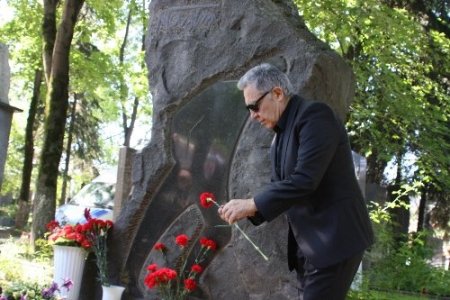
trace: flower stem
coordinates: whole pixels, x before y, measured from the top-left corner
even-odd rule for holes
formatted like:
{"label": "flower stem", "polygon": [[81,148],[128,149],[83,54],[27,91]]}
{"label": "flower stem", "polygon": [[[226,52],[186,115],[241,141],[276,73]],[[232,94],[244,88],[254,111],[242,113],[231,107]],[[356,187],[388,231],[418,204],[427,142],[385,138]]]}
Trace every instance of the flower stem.
{"label": "flower stem", "polygon": [[267,261],[270,259],[260,250],[260,249],[248,236],[239,226],[237,223],[234,223],[234,225],[248,241],[262,257]]}
{"label": "flower stem", "polygon": [[[237,223],[235,223],[231,225],[233,225],[237,228],[244,237],[265,260],[268,261],[269,259],[261,250],[250,238],[239,226]],[[220,205],[215,201],[211,199],[207,200],[213,202],[216,206],[216,207],[220,208]]]}

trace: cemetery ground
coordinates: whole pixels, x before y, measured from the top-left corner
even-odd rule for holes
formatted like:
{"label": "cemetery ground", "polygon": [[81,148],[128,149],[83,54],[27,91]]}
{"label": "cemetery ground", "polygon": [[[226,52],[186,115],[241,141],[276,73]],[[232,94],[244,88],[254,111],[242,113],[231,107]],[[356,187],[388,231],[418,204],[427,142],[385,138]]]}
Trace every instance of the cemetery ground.
{"label": "cemetery ground", "polygon": [[37,252],[33,253],[29,243],[29,236],[28,232],[17,231],[9,227],[0,227],[0,286],[4,289],[11,285],[22,286],[30,285],[36,283],[43,286],[49,285],[52,281],[52,258],[50,253]]}

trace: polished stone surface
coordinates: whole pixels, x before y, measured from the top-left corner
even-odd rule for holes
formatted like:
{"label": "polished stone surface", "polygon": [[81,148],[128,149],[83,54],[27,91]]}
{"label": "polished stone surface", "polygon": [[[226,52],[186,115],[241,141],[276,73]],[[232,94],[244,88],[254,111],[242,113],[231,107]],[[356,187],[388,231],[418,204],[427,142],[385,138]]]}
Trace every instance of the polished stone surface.
{"label": "polished stone surface", "polygon": [[[170,174],[165,180],[160,190],[153,198],[146,212],[135,240],[132,251],[133,255],[129,262],[129,268],[135,271],[133,275],[141,290],[146,290],[143,286],[143,279],[147,273],[146,268],[150,263],[160,261],[160,253],[151,249],[156,242],[161,241],[168,245],[175,246],[173,242],[174,237],[180,234],[185,234],[196,239],[202,236],[212,238],[221,245],[225,245],[230,239],[231,229],[227,227],[215,227],[215,225],[224,224],[218,216],[216,206],[206,209],[199,205],[199,195],[203,192],[207,191],[215,194],[219,203],[223,202],[228,199],[227,191],[229,167],[238,138],[248,114],[245,108],[241,92],[237,89],[235,81],[216,83],[190,101],[174,116],[171,144],[172,152],[176,163]],[[169,262],[176,262],[177,255],[169,256]],[[193,248],[193,252],[199,249]]]}

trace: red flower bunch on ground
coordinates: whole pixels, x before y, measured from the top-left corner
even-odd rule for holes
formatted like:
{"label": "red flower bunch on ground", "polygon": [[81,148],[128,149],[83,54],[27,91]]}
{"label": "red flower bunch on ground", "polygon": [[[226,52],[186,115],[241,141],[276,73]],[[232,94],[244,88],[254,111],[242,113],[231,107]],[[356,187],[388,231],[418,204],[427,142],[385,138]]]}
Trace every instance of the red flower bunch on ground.
{"label": "red flower bunch on ground", "polygon": [[[147,268],[148,273],[144,280],[144,284],[151,289],[156,288],[163,299],[168,300],[180,300],[185,299],[188,294],[196,289],[198,284],[196,278],[203,272],[203,268],[200,264],[204,261],[208,253],[217,249],[217,242],[202,236],[199,241],[200,249],[190,269],[186,269],[188,255],[186,251],[190,249],[190,243],[191,239],[185,234],[181,234],[175,237],[175,244],[185,253],[181,253],[180,258],[182,258],[181,265],[177,270],[166,267],[161,268],[155,263],[149,265]],[[167,263],[166,251],[168,250],[165,244],[158,242],[154,245],[153,249],[162,253]]]}
{"label": "red flower bunch on ground", "polygon": [[56,245],[70,246],[81,247],[88,250],[91,246],[91,242],[87,239],[86,232],[84,226],[79,224],[75,225],[60,225],[57,221],[53,220],[46,225],[48,232],[46,233],[49,244]]}

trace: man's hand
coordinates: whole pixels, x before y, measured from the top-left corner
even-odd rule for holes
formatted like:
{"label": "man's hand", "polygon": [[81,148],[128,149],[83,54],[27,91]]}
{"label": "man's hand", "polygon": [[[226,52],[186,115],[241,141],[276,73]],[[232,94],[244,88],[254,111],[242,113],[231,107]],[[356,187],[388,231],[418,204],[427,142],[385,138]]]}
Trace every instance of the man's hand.
{"label": "man's hand", "polygon": [[242,219],[247,217],[254,216],[257,210],[255,203],[253,198],[249,199],[233,199],[224,205],[219,208],[218,212],[221,218],[228,223],[232,224]]}

